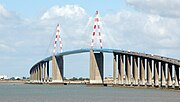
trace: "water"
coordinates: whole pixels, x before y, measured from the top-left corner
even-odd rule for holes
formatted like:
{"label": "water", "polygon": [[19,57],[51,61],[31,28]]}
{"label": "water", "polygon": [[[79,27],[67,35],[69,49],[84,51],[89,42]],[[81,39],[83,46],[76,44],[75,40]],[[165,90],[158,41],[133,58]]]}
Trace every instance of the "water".
{"label": "water", "polygon": [[14,83],[9,84],[5,83],[1,83],[0,86],[0,102],[171,102],[180,102],[180,91],[159,90],[155,89],[142,89],[124,88],[104,87],[92,87],[76,85],[71,86],[71,85],[64,86],[58,85],[39,85],[19,84],[12,84]]}

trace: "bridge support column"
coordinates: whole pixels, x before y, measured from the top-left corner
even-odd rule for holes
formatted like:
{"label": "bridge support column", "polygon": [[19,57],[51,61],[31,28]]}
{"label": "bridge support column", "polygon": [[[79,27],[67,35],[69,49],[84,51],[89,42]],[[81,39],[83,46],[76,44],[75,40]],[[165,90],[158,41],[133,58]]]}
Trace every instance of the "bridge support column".
{"label": "bridge support column", "polygon": [[30,73],[30,82],[33,81],[33,76],[32,78],[33,72],[32,70]]}
{"label": "bridge support column", "polygon": [[63,56],[58,57],[54,56],[52,56],[52,82],[63,83]]}
{"label": "bridge support column", "polygon": [[126,85],[131,85],[131,57],[128,55],[126,55],[126,69],[125,67],[126,73]]}
{"label": "bridge support column", "polygon": [[39,72],[40,72],[39,66],[38,64],[37,71],[37,82],[41,81],[40,80]]}
{"label": "bridge support column", "polygon": [[133,85],[136,86],[138,85],[138,57],[134,56],[133,57],[133,73],[134,81]]}
{"label": "bridge support column", "polygon": [[44,78],[43,82],[47,82],[47,75],[46,74],[47,70],[46,61],[44,64]]}
{"label": "bridge support column", "polygon": [[152,60],[151,59],[147,59],[147,84],[148,86],[152,86]]}
{"label": "bridge support column", "polygon": [[37,82],[39,82],[39,74],[40,70],[39,72],[39,66],[37,66]]}
{"label": "bridge support column", "polygon": [[32,81],[32,72],[30,72],[30,81]]}
{"label": "bridge support column", "polygon": [[124,57],[123,56],[125,55],[119,54],[118,57],[118,84],[123,85],[124,83],[124,59],[123,61]]}
{"label": "bridge support column", "polygon": [[37,82],[39,82],[39,66],[37,66]]}
{"label": "bridge support column", "polygon": [[168,64],[168,87],[172,87],[172,65],[170,64]]}
{"label": "bridge support column", "polygon": [[166,79],[165,74],[166,76],[165,71],[165,67],[166,69],[165,63],[161,62],[161,87],[166,87]]}
{"label": "bridge support column", "polygon": [[34,82],[36,82],[36,69],[34,69]]}
{"label": "bridge support column", "polygon": [[38,72],[39,74],[39,69],[37,65],[36,72],[36,82],[38,82],[39,78]]}
{"label": "bridge support column", "polygon": [[141,84],[139,85],[144,86],[145,84],[145,63],[144,58],[140,58],[140,74]]}
{"label": "bridge support column", "polygon": [[159,62],[155,60],[154,61],[154,85],[155,87],[159,87]]}
{"label": "bridge support column", "polygon": [[49,78],[49,60],[47,63],[47,77],[46,78],[48,79],[46,79],[48,83],[50,79]]}
{"label": "bridge support column", "polygon": [[36,70],[34,68],[33,75],[33,82],[37,81],[36,80]]}
{"label": "bridge support column", "polygon": [[34,82],[35,78],[34,77],[35,73],[33,69],[32,74],[32,82]]}
{"label": "bridge support column", "polygon": [[34,73],[33,78],[34,76],[34,83],[37,79],[36,78],[36,69],[34,69]]}
{"label": "bridge support column", "polygon": [[30,78],[31,83],[34,79],[33,78],[33,72],[32,70],[30,77]]}
{"label": "bridge support column", "polygon": [[103,53],[102,52],[98,53],[94,53],[93,50],[90,50],[90,84],[103,84],[103,76],[104,78],[103,73],[104,75],[103,70]]}
{"label": "bridge support column", "polygon": [[43,82],[43,75],[42,77],[43,71],[43,63],[41,63],[40,66],[40,82]]}
{"label": "bridge support column", "polygon": [[34,69],[31,74],[32,74],[31,77],[32,75],[31,79],[32,83],[35,79],[34,78]]}
{"label": "bridge support column", "polygon": [[174,70],[175,68],[174,72],[175,82],[175,88],[179,88],[179,67],[175,65],[175,66]]}
{"label": "bridge support column", "polygon": [[113,84],[116,84],[116,64],[117,62],[116,55],[117,54],[113,53],[114,57],[113,62]]}
{"label": "bridge support column", "polygon": [[38,65],[38,82],[40,82],[41,78],[40,74],[41,75],[40,65]]}

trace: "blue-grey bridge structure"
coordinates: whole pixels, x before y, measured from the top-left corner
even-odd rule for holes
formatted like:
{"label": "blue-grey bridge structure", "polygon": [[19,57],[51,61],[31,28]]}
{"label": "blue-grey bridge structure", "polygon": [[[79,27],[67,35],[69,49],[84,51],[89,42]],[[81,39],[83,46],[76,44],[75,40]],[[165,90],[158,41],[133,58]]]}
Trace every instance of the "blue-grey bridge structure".
{"label": "blue-grey bridge structure", "polygon": [[[113,59],[113,85],[134,86],[146,86],[157,87],[178,88],[179,90],[179,73],[180,61],[176,59],[169,58],[156,55],[127,51],[115,49],[94,49],[84,48],[86,49],[81,49],[69,51],[62,52],[52,56],[50,56],[42,60],[41,60],[31,67],[30,72],[30,79],[32,83],[64,83],[64,61],[63,56],[74,54],[85,53],[89,53],[90,55],[90,65],[89,69],[90,75],[89,80],[90,78],[89,84],[104,84],[104,53],[111,53],[113,56],[112,61]],[[49,62],[52,61],[52,79],[50,82],[49,73]]]}

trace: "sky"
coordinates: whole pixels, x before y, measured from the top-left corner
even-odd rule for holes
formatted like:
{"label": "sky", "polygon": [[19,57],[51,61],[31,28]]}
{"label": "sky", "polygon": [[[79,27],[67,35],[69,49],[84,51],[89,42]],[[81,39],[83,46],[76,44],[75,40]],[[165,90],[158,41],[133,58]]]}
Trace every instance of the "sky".
{"label": "sky", "polygon": [[[90,0],[35,0],[0,0],[0,71],[0,75],[17,76],[29,76],[29,69],[38,61],[52,54],[54,38],[55,36],[55,28],[58,23],[61,25],[61,36],[63,44],[63,50],[66,51],[70,50],[90,47],[91,41],[93,18],[97,9],[100,13],[100,16],[102,29],[101,29],[103,44],[103,48],[111,48],[129,50],[133,51],[159,55],[177,59],[180,59],[180,35],[179,31],[180,23],[180,1],[178,0],[161,0]],[[89,54],[88,54],[72,55],[65,57],[65,76],[68,77],[78,76],[89,77]],[[105,76],[112,76],[112,55],[105,54]],[[98,36],[96,36],[95,43],[95,47],[98,48],[99,46]]]}

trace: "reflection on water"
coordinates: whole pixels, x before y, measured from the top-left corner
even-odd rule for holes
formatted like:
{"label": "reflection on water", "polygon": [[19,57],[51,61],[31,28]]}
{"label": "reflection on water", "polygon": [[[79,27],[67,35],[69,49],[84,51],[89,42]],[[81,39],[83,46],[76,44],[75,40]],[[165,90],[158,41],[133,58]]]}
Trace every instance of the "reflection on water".
{"label": "reflection on water", "polygon": [[161,90],[151,89],[143,89],[123,88],[103,87],[96,87],[80,86],[72,85],[74,86],[69,85],[65,86],[59,85],[51,86],[53,85],[38,85],[18,84],[12,84],[14,83],[9,84],[1,83],[0,86],[0,102],[170,102],[168,101],[175,102],[180,102],[180,92],[176,91]]}

